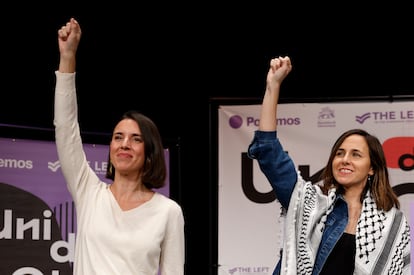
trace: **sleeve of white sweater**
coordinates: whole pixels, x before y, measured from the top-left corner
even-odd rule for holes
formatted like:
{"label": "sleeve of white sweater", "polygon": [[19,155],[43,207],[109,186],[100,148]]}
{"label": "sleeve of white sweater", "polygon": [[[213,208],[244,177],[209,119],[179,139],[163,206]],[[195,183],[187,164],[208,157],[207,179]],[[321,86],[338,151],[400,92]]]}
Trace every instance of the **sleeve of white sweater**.
{"label": "sleeve of white sweater", "polygon": [[89,166],[83,147],[78,120],[78,112],[75,77],[77,73],[62,73],[55,71],[56,78],[54,114],[55,140],[59,159],[63,175],[66,181],[67,187],[75,202],[79,200],[79,196],[85,193],[86,186],[82,186],[82,183],[90,182],[91,176],[94,181],[98,181],[98,177]]}

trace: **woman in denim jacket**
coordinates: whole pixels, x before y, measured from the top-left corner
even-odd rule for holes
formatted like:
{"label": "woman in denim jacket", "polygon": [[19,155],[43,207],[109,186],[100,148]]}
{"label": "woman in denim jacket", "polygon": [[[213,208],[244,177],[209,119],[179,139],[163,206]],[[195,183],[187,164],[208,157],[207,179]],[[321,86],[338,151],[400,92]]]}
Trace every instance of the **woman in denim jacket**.
{"label": "woman in denim jacket", "polygon": [[277,137],[277,107],[281,83],[293,68],[289,57],[279,57],[271,60],[266,80],[266,88],[262,104],[260,124],[248,149],[248,156],[257,160],[261,170],[269,181],[283,209],[282,214],[284,221],[284,237],[279,261],[273,274],[411,274],[410,263],[410,230],[407,219],[399,208],[399,201],[390,184],[384,153],[380,141],[362,129],[352,129],[342,134],[335,143],[332,149],[325,169],[322,176],[322,185],[317,185],[304,180],[296,169],[293,162],[284,150]]}

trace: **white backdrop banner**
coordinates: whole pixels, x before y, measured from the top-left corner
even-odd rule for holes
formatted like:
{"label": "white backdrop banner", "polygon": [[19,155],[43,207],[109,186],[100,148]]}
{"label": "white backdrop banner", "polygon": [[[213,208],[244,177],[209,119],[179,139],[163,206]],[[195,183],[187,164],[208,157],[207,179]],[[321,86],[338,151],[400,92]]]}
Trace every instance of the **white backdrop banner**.
{"label": "white backdrop banner", "polygon": [[[249,159],[246,153],[255,131],[258,127],[260,111],[260,105],[221,105],[218,109],[218,268],[218,275],[271,275],[278,260],[281,237],[281,227],[278,223],[280,207],[268,182],[259,169],[257,162]],[[413,206],[414,198],[414,103],[405,101],[399,102],[360,102],[331,103],[294,103],[278,104],[278,135],[285,149],[289,154],[304,177],[312,180],[323,168],[327,161],[333,143],[342,132],[352,128],[362,128],[377,136],[383,144],[393,187],[399,196],[401,207],[410,221],[412,235],[414,228]]]}

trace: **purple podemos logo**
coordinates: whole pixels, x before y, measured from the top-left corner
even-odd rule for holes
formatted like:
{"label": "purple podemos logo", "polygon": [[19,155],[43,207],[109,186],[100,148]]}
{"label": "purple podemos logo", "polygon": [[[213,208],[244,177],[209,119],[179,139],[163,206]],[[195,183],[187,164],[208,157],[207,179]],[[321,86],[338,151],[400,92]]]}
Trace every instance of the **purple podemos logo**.
{"label": "purple podemos logo", "polygon": [[243,123],[243,121],[242,117],[238,115],[236,115],[232,116],[229,120],[229,123],[230,127],[234,128],[236,129],[241,127]]}

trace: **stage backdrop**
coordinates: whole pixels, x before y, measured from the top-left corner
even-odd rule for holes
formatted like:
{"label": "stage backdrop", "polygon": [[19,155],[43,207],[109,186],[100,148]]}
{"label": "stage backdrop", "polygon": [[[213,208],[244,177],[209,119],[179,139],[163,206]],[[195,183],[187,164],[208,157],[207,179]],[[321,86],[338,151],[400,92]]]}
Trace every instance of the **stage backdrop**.
{"label": "stage backdrop", "polygon": [[[278,219],[280,207],[264,175],[260,172],[256,161],[250,160],[245,153],[259,124],[260,105],[221,105],[218,109],[218,253],[218,275],[270,275],[277,263],[282,232]],[[402,208],[410,221],[412,235],[414,228],[414,102],[394,102],[360,103],[356,102],[334,103],[293,103],[279,104],[278,113],[278,135],[285,149],[291,156],[304,177],[313,180],[315,175],[322,170],[326,163],[333,143],[342,132],[351,128],[363,128],[376,135],[383,144],[393,187],[398,193]]]}
{"label": "stage backdrop", "polygon": [[[21,275],[31,274],[36,275],[71,275],[72,271],[76,230],[75,213],[74,205],[66,186],[60,167],[54,142],[46,141],[4,138],[0,138],[0,274]],[[89,164],[103,181],[110,183],[105,177],[109,149],[108,145],[85,144],[84,147]],[[169,177],[166,185],[159,192],[169,196]],[[165,149],[166,161],[169,168],[169,150]]]}

